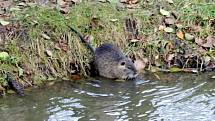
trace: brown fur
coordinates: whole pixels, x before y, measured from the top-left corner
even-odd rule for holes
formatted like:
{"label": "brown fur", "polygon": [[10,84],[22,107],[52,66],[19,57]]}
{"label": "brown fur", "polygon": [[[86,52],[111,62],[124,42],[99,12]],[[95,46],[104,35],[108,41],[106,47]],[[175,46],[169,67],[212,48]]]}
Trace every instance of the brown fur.
{"label": "brown fur", "polygon": [[83,36],[77,31],[71,27],[69,28],[78,35],[83,43],[94,53],[93,65],[95,66],[94,68],[98,73],[99,75],[107,78],[111,78],[126,79],[131,79],[136,77],[137,75],[137,71],[131,59],[127,57],[115,46],[111,44],[107,43],[103,44],[97,48],[95,49],[88,43],[84,40]]}
{"label": "brown fur", "polygon": [[118,48],[111,44],[105,43],[107,44],[102,44],[100,47],[96,48],[94,55],[94,64],[100,76],[101,76],[109,78],[128,79],[135,78],[137,74],[137,71],[131,59],[127,57],[125,57],[123,53]]}

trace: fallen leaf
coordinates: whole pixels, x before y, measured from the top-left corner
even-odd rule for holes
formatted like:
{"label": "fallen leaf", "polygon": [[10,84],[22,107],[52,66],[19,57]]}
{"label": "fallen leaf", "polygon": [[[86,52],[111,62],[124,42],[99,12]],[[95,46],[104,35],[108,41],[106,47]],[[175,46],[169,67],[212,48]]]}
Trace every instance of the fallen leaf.
{"label": "fallen leaf", "polygon": [[0,21],[1,25],[5,26],[9,24],[11,22],[6,21],[2,19],[0,19]]}
{"label": "fallen leaf", "polygon": [[154,58],[155,60],[159,59],[159,55],[155,55]]}
{"label": "fallen leaf", "polygon": [[197,51],[200,53],[205,53],[206,55],[207,51],[202,47],[198,47],[200,48],[197,48]]}
{"label": "fallen leaf", "polygon": [[5,87],[4,89],[0,84],[0,91],[5,91]]}
{"label": "fallen leaf", "polygon": [[26,7],[28,5],[26,3],[22,2],[17,5]]}
{"label": "fallen leaf", "polygon": [[186,68],[182,70],[185,72],[194,73],[198,73],[198,70],[194,68]]}
{"label": "fallen leaf", "polygon": [[137,71],[139,71],[145,68],[146,64],[147,63],[145,63],[141,60],[135,60],[134,65],[136,67]]}
{"label": "fallen leaf", "polygon": [[[77,4],[81,2],[81,0],[70,0],[74,3]],[[105,0],[103,0],[103,1],[104,1]],[[107,1],[108,0],[106,0],[106,1]]]}
{"label": "fallen leaf", "polygon": [[175,19],[170,17],[166,18],[165,18],[164,22],[166,23],[164,24],[173,25],[175,23]]}
{"label": "fallen leaf", "polygon": [[211,59],[211,57],[209,56],[205,56],[203,57],[204,63],[206,66],[210,63]]}
{"label": "fallen leaf", "polygon": [[81,79],[81,76],[79,75],[71,75],[70,79],[73,80],[75,80],[76,81]]}
{"label": "fallen leaf", "polygon": [[167,2],[173,4],[173,0],[166,0]]}
{"label": "fallen leaf", "polygon": [[172,60],[173,60],[173,59],[175,56],[175,54],[167,54],[166,61],[169,62]]}
{"label": "fallen leaf", "polygon": [[215,36],[209,36],[205,39],[208,41],[212,42],[212,45],[215,46]]}
{"label": "fallen leaf", "polygon": [[8,10],[11,12],[16,11],[20,11],[21,9],[17,6],[13,7],[12,7]]}
{"label": "fallen leaf", "polygon": [[0,2],[0,8],[8,8],[14,3],[12,1],[8,0],[3,0],[1,1]]}
{"label": "fallen leaf", "polygon": [[132,5],[133,4],[136,4],[140,1],[138,0],[131,0]]}
{"label": "fallen leaf", "polygon": [[160,11],[161,14],[168,17],[170,16],[170,12],[165,10],[161,8]]}
{"label": "fallen leaf", "polygon": [[119,2],[124,3],[128,3],[129,0],[119,0]]}
{"label": "fallen leaf", "polygon": [[57,0],[57,4],[61,6],[64,6],[68,3],[63,0]]}
{"label": "fallen leaf", "polygon": [[126,7],[130,9],[133,9],[138,7],[138,4],[128,4]]}
{"label": "fallen leaf", "polygon": [[182,31],[178,31],[176,34],[178,38],[182,39],[183,41],[184,37],[184,33]]}
{"label": "fallen leaf", "polygon": [[0,60],[6,60],[10,57],[8,53],[6,52],[0,52]]}
{"label": "fallen leaf", "polygon": [[68,13],[70,8],[68,7],[63,7],[65,8],[60,8],[60,12],[63,14],[67,14]]}
{"label": "fallen leaf", "polygon": [[51,57],[53,56],[52,52],[49,50],[47,50],[45,51],[48,56]]}
{"label": "fallen leaf", "polygon": [[8,94],[12,94],[16,93],[16,92],[10,89],[8,90],[7,91]]}
{"label": "fallen leaf", "polygon": [[118,19],[112,19],[109,21],[114,22],[118,21]]}
{"label": "fallen leaf", "polygon": [[158,30],[162,31],[160,30],[164,30],[165,26],[161,25],[160,25],[158,29]]}
{"label": "fallen leaf", "polygon": [[197,25],[192,27],[194,32],[200,32],[201,30],[201,26],[198,25],[197,27]]}
{"label": "fallen leaf", "polygon": [[61,50],[65,52],[69,51],[68,50],[68,44],[61,42],[55,44],[55,49]]}
{"label": "fallen leaf", "polygon": [[215,79],[215,76],[211,76],[211,79]]}
{"label": "fallen leaf", "polygon": [[170,72],[180,72],[184,70],[181,69],[176,67],[172,67],[171,69],[170,67]]}
{"label": "fallen leaf", "polygon": [[170,33],[174,32],[174,29],[170,27],[166,27],[165,29],[164,27],[164,31],[168,33]]}
{"label": "fallen leaf", "polygon": [[50,38],[47,34],[44,33],[40,35],[45,39],[49,40]]}
{"label": "fallen leaf", "polygon": [[23,76],[24,72],[24,70],[22,68],[18,67],[18,73],[19,77]]}
{"label": "fallen leaf", "polygon": [[180,29],[184,28],[183,27],[183,25],[181,24],[176,24],[176,27]]}
{"label": "fallen leaf", "polygon": [[161,79],[160,76],[155,73],[152,74],[159,80]]}
{"label": "fallen leaf", "polygon": [[209,48],[213,47],[213,40],[211,39],[205,39],[207,40],[206,43],[205,43],[200,46],[204,47],[208,47]]}
{"label": "fallen leaf", "polygon": [[188,40],[193,40],[194,38],[194,36],[188,33],[185,33],[185,39]]}
{"label": "fallen leaf", "polygon": [[134,42],[139,42],[141,40],[136,39],[132,39],[129,41]]}
{"label": "fallen leaf", "polygon": [[54,78],[50,77],[46,80],[48,81],[50,81],[45,84],[48,86],[53,86],[55,83],[56,82],[52,80],[54,80]]}
{"label": "fallen leaf", "polygon": [[195,38],[195,43],[196,43],[201,46],[203,46],[201,45],[205,42],[200,38]]}
{"label": "fallen leaf", "polygon": [[90,43],[92,43],[94,39],[95,38],[91,35],[88,35],[84,36],[84,38],[85,42]]}

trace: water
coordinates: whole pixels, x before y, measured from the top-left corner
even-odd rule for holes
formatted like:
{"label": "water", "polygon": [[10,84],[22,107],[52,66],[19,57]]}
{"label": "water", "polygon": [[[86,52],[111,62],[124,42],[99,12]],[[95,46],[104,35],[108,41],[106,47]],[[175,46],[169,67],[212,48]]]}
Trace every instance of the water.
{"label": "water", "polygon": [[215,120],[215,80],[209,78],[214,74],[192,75],[194,74],[154,74],[152,75],[144,75],[144,79],[140,80],[123,82],[116,82],[109,80],[94,80],[86,82],[79,81],[78,83],[67,81],[57,83],[54,85],[37,89],[33,89],[29,91],[25,91],[26,96],[21,98],[14,95],[10,95],[0,98],[0,120],[3,121],[78,121],[76,120],[85,121],[93,121],[95,120],[102,121],[145,121],[210,121]]}

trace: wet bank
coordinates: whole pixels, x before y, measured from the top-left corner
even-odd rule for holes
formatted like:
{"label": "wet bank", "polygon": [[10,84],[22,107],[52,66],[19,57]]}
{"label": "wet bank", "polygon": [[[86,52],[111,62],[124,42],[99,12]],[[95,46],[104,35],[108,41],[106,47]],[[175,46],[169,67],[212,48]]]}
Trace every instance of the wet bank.
{"label": "wet bank", "polygon": [[67,25],[72,26],[83,34],[86,40],[90,42],[95,48],[104,43],[112,43],[121,49],[125,54],[133,59],[142,62],[140,66],[147,70],[153,71],[182,72],[189,72],[196,73],[204,71],[214,71],[215,65],[215,60],[214,45],[215,39],[214,34],[215,16],[214,12],[215,8],[214,2],[210,0],[203,0],[200,4],[198,0],[188,1],[175,0],[174,1],[150,1],[126,0],[119,5],[115,0],[111,2],[85,1],[76,3],[72,0],[58,3],[48,0],[44,3],[36,3],[31,0],[25,0],[25,2],[21,1],[6,1],[0,2],[0,93],[5,94],[10,87],[8,82],[6,72],[11,74],[11,80],[15,80],[14,84],[18,84],[18,87],[27,87],[35,85],[40,85],[47,82],[60,79],[67,80],[78,80],[84,77],[89,77],[90,73],[90,62],[93,56],[80,41],[76,35],[70,31]]}

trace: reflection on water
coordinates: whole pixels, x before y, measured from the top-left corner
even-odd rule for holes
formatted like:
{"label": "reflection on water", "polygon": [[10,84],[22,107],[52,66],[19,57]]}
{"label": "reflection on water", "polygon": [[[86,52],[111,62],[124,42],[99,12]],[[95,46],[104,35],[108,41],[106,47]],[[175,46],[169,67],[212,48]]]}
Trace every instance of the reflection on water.
{"label": "reflection on water", "polygon": [[126,121],[128,120],[139,121],[147,120],[152,121],[156,120],[171,121],[208,121],[215,120],[215,81],[208,78],[213,74],[196,75],[188,74],[159,74],[157,75],[144,75],[144,79],[124,82],[117,82],[109,80],[101,80],[103,81],[94,80],[86,82],[73,83],[68,81],[60,82],[52,86],[38,89],[34,89],[31,91],[26,91],[26,96],[22,98],[17,97],[13,95],[7,96],[0,98],[0,120],[5,121],[75,121],[79,120],[84,121],[92,120],[107,121]]}

